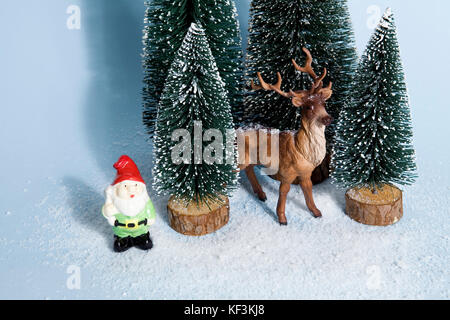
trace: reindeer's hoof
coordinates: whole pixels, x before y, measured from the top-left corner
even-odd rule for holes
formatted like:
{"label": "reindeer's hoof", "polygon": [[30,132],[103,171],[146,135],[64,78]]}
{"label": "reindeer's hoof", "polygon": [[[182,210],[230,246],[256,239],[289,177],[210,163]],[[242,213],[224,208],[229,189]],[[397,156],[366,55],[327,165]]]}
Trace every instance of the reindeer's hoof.
{"label": "reindeer's hoof", "polygon": [[314,210],[313,212],[312,210],[313,217],[319,219],[317,218],[322,218],[322,215],[320,211],[318,210]]}
{"label": "reindeer's hoof", "polygon": [[284,216],[279,216],[278,219],[280,225],[283,226],[287,226],[288,224],[286,217],[283,215]]}
{"label": "reindeer's hoof", "polygon": [[265,202],[267,201],[267,197],[265,193],[263,192],[261,193],[259,193],[257,194],[260,201]]}

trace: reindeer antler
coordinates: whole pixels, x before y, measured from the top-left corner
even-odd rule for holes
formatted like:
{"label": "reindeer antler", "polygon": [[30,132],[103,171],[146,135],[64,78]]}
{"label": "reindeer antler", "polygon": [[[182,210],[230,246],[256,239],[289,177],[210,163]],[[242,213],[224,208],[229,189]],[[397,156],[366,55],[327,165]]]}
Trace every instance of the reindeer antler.
{"label": "reindeer antler", "polygon": [[313,85],[311,89],[311,93],[315,92],[323,87],[323,81],[327,74],[327,70],[325,67],[323,73],[321,76],[317,76],[315,72],[312,67],[313,58],[310,52],[307,48],[303,48],[303,51],[306,53],[307,57],[304,67],[300,67],[295,61],[296,60],[292,59],[293,64],[296,70],[309,74],[313,79],[314,81]]}
{"label": "reindeer antler", "polygon": [[327,74],[327,70],[325,67],[322,76],[317,76],[312,67],[313,58],[309,50],[303,47],[303,50],[307,56],[305,66],[301,67],[292,59],[293,64],[296,70],[309,74],[314,80],[312,87],[309,91],[307,90],[297,91],[295,92],[291,90],[289,92],[285,92],[281,90],[282,78],[279,72],[277,74],[278,80],[276,84],[272,85],[265,82],[259,72],[257,73],[259,81],[261,85],[256,85],[252,79],[251,86],[253,90],[259,90],[274,91],[283,96],[287,98],[296,98],[292,100],[294,104],[299,104],[298,100],[299,101],[309,95],[317,94],[321,94],[326,101],[331,97],[332,93],[332,85],[331,81],[327,88],[323,88],[323,81]]}
{"label": "reindeer antler", "polygon": [[254,84],[253,79],[251,83],[253,91],[254,90],[261,90],[263,89],[267,91],[274,91],[287,98],[291,98],[295,96],[295,95],[292,91],[288,92],[285,92],[281,90],[282,78],[280,73],[278,71],[277,74],[278,80],[276,84],[272,85],[271,84],[267,84],[263,79],[260,72],[257,73],[261,86],[258,86]]}

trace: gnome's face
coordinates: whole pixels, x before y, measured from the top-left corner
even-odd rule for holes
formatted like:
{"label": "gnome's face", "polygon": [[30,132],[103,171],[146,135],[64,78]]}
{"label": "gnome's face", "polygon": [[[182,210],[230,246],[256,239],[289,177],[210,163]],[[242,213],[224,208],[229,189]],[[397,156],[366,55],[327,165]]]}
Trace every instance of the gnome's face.
{"label": "gnome's face", "polygon": [[144,192],[145,188],[145,185],[141,183],[132,181],[125,181],[123,182],[118,184],[115,189],[116,189],[116,196],[124,200],[131,199],[136,198],[134,197],[139,196]]}
{"label": "gnome's face", "polygon": [[145,207],[149,199],[145,184],[138,182],[128,180],[130,181],[124,181],[113,186],[111,186],[113,189],[112,201],[116,208],[123,214],[129,216],[135,216],[141,212]]}

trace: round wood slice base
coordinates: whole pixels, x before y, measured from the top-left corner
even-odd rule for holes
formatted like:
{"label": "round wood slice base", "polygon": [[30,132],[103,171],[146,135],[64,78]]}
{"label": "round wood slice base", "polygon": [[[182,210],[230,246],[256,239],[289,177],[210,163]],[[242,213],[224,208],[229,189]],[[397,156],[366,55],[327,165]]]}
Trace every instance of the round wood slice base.
{"label": "round wood slice base", "polygon": [[223,203],[218,202],[209,204],[209,208],[205,203],[198,206],[194,201],[187,206],[184,202],[172,196],[169,200],[167,208],[168,209],[169,223],[174,230],[184,235],[193,236],[200,236],[212,233],[218,230],[227,224],[229,220],[229,211],[230,209],[228,196],[222,199]]}
{"label": "round wood slice base", "polygon": [[379,226],[388,226],[396,223],[403,217],[403,206],[402,191],[394,186],[389,185],[385,185],[377,191],[375,195],[370,188],[354,188],[347,191],[346,196],[346,212],[349,217],[358,222],[366,225]]}

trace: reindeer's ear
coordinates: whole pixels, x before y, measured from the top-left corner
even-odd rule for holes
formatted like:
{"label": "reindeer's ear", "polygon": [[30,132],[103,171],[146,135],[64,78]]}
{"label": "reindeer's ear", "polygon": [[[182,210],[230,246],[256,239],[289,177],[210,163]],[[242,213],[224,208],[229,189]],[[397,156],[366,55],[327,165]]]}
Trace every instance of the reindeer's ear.
{"label": "reindeer's ear", "polygon": [[293,94],[292,102],[295,107],[302,107],[304,103],[304,97],[305,99],[308,95],[308,91],[306,91],[302,90],[302,91],[293,92],[291,91],[292,96]]}
{"label": "reindeer's ear", "polygon": [[292,103],[295,107],[299,107],[298,108],[303,106],[304,100],[303,102],[303,98],[293,97],[292,99]]}
{"label": "reindeer's ear", "polygon": [[333,91],[328,89],[324,89],[320,91],[320,93],[325,101],[329,100],[331,97],[333,93]]}
{"label": "reindeer's ear", "polygon": [[319,93],[320,93],[325,101],[329,100],[331,97],[333,93],[332,89],[332,83],[330,82],[329,86],[325,88],[320,89]]}

